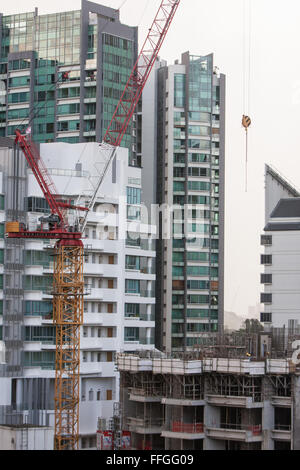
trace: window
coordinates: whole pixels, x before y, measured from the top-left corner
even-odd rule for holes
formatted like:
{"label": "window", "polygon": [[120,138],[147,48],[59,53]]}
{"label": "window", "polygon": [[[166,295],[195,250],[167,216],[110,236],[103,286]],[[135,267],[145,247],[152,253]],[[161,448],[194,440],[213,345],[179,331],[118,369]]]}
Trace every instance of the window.
{"label": "window", "polygon": [[128,280],[128,278],[125,282],[125,293],[134,294],[140,294],[140,281],[138,280]]}
{"label": "window", "polygon": [[45,251],[29,250],[25,250],[23,253],[24,264],[28,266],[33,265],[48,267],[49,267],[50,263],[53,259],[54,258],[50,257],[49,253]]}
{"label": "window", "polygon": [[9,79],[9,85],[7,85],[11,88],[22,87],[27,86],[27,88],[30,84],[30,77],[28,76],[23,76],[19,77],[14,77]]}
{"label": "window", "polygon": [[127,342],[138,342],[139,340],[139,328],[137,328],[129,327],[131,328],[125,327],[124,336],[124,340]]}
{"label": "window", "polygon": [[174,106],[177,107],[184,107],[185,105],[185,94],[186,80],[186,76],[183,74],[175,74],[174,77]]}
{"label": "window", "polygon": [[19,93],[14,93],[8,94],[8,104],[15,103],[29,102],[29,92],[21,92]]}
{"label": "window", "polygon": [[80,121],[74,120],[70,120],[72,121],[64,121],[58,122],[58,132],[74,131],[78,131],[80,128]]}
{"label": "window", "polygon": [[209,150],[210,150],[210,146],[211,144],[209,140],[191,139],[189,139],[188,142],[188,147],[192,149]]}
{"label": "window", "polygon": [[80,96],[80,88],[78,87],[72,87],[70,88],[60,88],[58,91],[58,97],[61,98],[71,98]]}
{"label": "window", "polygon": [[126,245],[126,246],[130,246],[139,247],[141,246],[141,239],[139,238],[135,238],[135,236],[131,237],[131,234],[127,232]]}
{"label": "window", "polygon": [[271,265],[272,263],[272,255],[261,255],[261,264],[264,265]]}
{"label": "window", "polygon": [[172,272],[173,277],[183,277],[184,275],[184,268],[182,267],[174,266],[173,265]]}
{"label": "window", "polygon": [[188,295],[188,300],[186,301],[190,304],[209,304],[209,296],[207,295]]}
{"label": "window", "polygon": [[272,294],[270,293],[261,293],[261,303],[272,303]]}
{"label": "window", "polygon": [[184,182],[180,182],[174,181],[173,186],[173,191],[176,192],[184,192],[185,190],[185,184]]}
{"label": "window", "polygon": [[48,213],[51,211],[47,202],[44,198],[34,197],[27,197],[29,198],[25,198],[25,209],[29,212],[37,212]]}
{"label": "window", "polygon": [[31,63],[30,59],[19,59],[17,60],[9,61],[9,70],[18,70],[29,69],[31,64]]}
{"label": "window", "polygon": [[[191,276],[209,276],[209,267],[205,266],[188,266],[187,269],[187,274]],[[213,277],[215,277],[214,275]]]}
{"label": "window", "polygon": [[209,253],[205,252],[189,252],[188,251],[187,256],[188,261],[203,262],[208,262],[209,260]]}
{"label": "window", "polygon": [[180,163],[185,164],[185,155],[183,154],[174,154],[174,164],[182,164]]}
{"label": "window", "polygon": [[141,218],[141,210],[139,206],[138,207],[129,205],[128,207],[127,205],[127,219],[130,220],[140,220]]}
{"label": "window", "polygon": [[109,362],[113,362],[114,358],[113,357],[113,353],[112,351],[108,351],[106,354],[106,361]]}
{"label": "window", "polygon": [[183,320],[184,316],[184,311],[180,309],[176,309],[172,310],[172,319],[176,320],[180,319],[178,320]]}
{"label": "window", "polygon": [[261,312],[261,317],[260,321],[264,323],[271,323],[272,321],[272,313],[270,312]]}
{"label": "window", "polygon": [[272,284],[272,274],[261,274],[261,284]]}
{"label": "window", "polygon": [[262,235],[261,238],[261,245],[266,246],[271,246],[272,244],[272,236],[270,235]]}
{"label": "window", "polygon": [[131,187],[127,187],[127,203],[130,204],[141,204],[141,189]]}
{"label": "window", "polygon": [[188,184],[188,189],[192,191],[209,191],[210,189],[210,183],[206,182],[196,181],[189,181]]}
{"label": "window", "polygon": [[209,318],[209,311],[210,310],[206,309],[190,308],[192,309],[187,309],[187,317],[190,318]]}
{"label": "window", "polygon": [[200,136],[210,136],[210,127],[207,126],[191,125],[189,126],[188,127],[188,131],[189,135]]}
{"label": "window", "polygon": [[190,166],[188,170],[189,176],[194,177],[207,177],[207,179],[210,175],[210,170],[207,168],[191,167]]}
{"label": "window", "polygon": [[176,178],[184,178],[185,176],[185,169],[181,167],[174,167],[173,172],[173,176]]}
{"label": "window", "polygon": [[70,104],[58,105],[57,109],[57,113],[60,115],[75,114],[79,114],[80,112],[80,103],[74,103]]}
{"label": "window", "polygon": [[140,315],[140,305],[138,304],[130,304],[126,303],[125,306],[125,317],[129,318],[132,317],[139,317]]}
{"label": "window", "polygon": [[113,313],[113,304],[107,304],[107,313]]}
{"label": "window", "polygon": [[140,257],[127,255],[126,258],[126,269],[129,270],[140,270]]}
{"label": "window", "polygon": [[20,108],[22,109],[18,109],[8,110],[8,119],[12,120],[15,119],[20,119],[27,118],[29,115],[29,108]]}
{"label": "window", "polygon": [[189,115],[190,121],[197,121],[210,123],[211,119],[211,114],[209,113],[203,112],[199,112],[193,111],[195,112],[189,112]]}
{"label": "window", "polygon": [[173,262],[176,263],[184,262],[184,253],[182,252],[173,252]]}
{"label": "window", "polygon": [[187,289],[190,290],[209,290],[209,281],[203,280],[204,281],[198,280],[188,280],[187,283]]}
{"label": "window", "polygon": [[107,336],[108,338],[112,338],[113,336],[113,328],[107,328]]}
{"label": "window", "polygon": [[177,305],[180,306],[184,305],[184,296],[182,295],[178,295],[174,294],[176,295],[172,295],[172,305],[175,306]]}

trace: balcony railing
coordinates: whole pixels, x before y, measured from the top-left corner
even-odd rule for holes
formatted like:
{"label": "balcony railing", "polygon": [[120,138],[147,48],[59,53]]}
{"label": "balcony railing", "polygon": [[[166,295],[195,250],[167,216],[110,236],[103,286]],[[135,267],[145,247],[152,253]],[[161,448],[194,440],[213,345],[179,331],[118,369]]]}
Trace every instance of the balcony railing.
{"label": "balcony railing", "polygon": [[140,292],[140,296],[143,297],[150,298],[154,298],[155,296],[155,291],[153,290],[144,290]]}
{"label": "balcony railing", "polygon": [[274,429],[274,430],[283,431],[291,431],[291,425],[287,425],[275,424]]}
{"label": "balcony railing", "polygon": [[172,432],[183,433],[195,434],[199,434],[204,432],[204,427],[203,423],[185,423],[177,421],[173,421],[172,423],[171,421],[171,430]]}
{"label": "balcony railing", "polygon": [[261,425],[251,425],[253,424],[248,425],[244,425],[236,423],[232,424],[226,423],[221,423],[220,425],[220,429],[237,430],[246,431],[251,432],[253,436],[256,436],[261,434],[262,433],[262,429]]}

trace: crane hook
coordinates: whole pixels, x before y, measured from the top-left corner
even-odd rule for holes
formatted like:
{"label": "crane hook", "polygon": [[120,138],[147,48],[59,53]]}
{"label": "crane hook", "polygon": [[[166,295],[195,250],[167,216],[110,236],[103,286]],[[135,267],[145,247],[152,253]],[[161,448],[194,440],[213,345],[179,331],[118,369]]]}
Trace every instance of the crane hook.
{"label": "crane hook", "polygon": [[251,120],[249,116],[243,115],[242,120],[242,125],[245,129],[246,133],[246,193],[247,191],[247,182],[248,178],[247,174],[248,158],[248,129],[251,125]]}

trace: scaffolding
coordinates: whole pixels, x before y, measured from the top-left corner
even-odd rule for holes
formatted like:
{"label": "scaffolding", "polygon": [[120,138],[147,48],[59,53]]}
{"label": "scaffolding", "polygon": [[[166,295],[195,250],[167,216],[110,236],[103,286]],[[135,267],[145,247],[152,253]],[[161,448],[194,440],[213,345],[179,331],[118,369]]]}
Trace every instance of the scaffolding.
{"label": "scaffolding", "polygon": [[169,398],[184,400],[200,400],[204,399],[204,379],[203,375],[184,375],[180,376],[174,375],[166,375],[162,377],[165,383],[166,397]]}
{"label": "scaffolding", "polygon": [[153,376],[153,374],[148,372],[142,372],[139,374],[133,374],[129,391],[135,395],[138,395],[146,397],[160,397],[164,396],[164,388],[165,390],[163,378],[161,375],[157,375]]}
{"label": "scaffolding", "polygon": [[262,377],[251,376],[243,375],[223,374],[217,373],[212,374],[208,375],[207,380],[207,393],[216,395],[231,396],[251,397],[253,402],[260,402],[263,400]]}

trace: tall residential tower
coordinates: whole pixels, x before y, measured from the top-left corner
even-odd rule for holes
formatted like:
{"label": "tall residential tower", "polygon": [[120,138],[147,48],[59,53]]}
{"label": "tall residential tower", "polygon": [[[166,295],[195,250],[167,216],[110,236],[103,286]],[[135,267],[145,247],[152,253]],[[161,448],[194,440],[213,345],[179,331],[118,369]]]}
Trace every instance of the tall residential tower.
{"label": "tall residential tower", "polygon": [[[82,0],[81,10],[39,16],[37,8],[34,12],[6,16],[0,15],[0,136],[13,136],[16,128],[30,128],[35,142],[51,142],[55,141],[73,143],[95,141],[100,142],[109,124],[137,57],[137,28],[124,25],[120,22],[119,11],[86,0]],[[122,145],[129,149],[130,164],[137,166],[135,119],[124,137]]]}
{"label": "tall residential tower", "polygon": [[[195,347],[201,343],[201,337],[207,332],[221,331],[223,327],[224,293],[223,289],[224,263],[224,184],[225,162],[225,76],[219,73],[213,62],[213,55],[203,56],[195,56],[187,52],[182,55],[182,61],[170,66],[163,66],[158,70],[157,141],[157,204],[166,206],[171,213],[171,237],[165,236],[163,227],[157,245],[157,274],[156,345],[162,351],[183,350]],[[166,214],[160,220],[166,222]]]}

